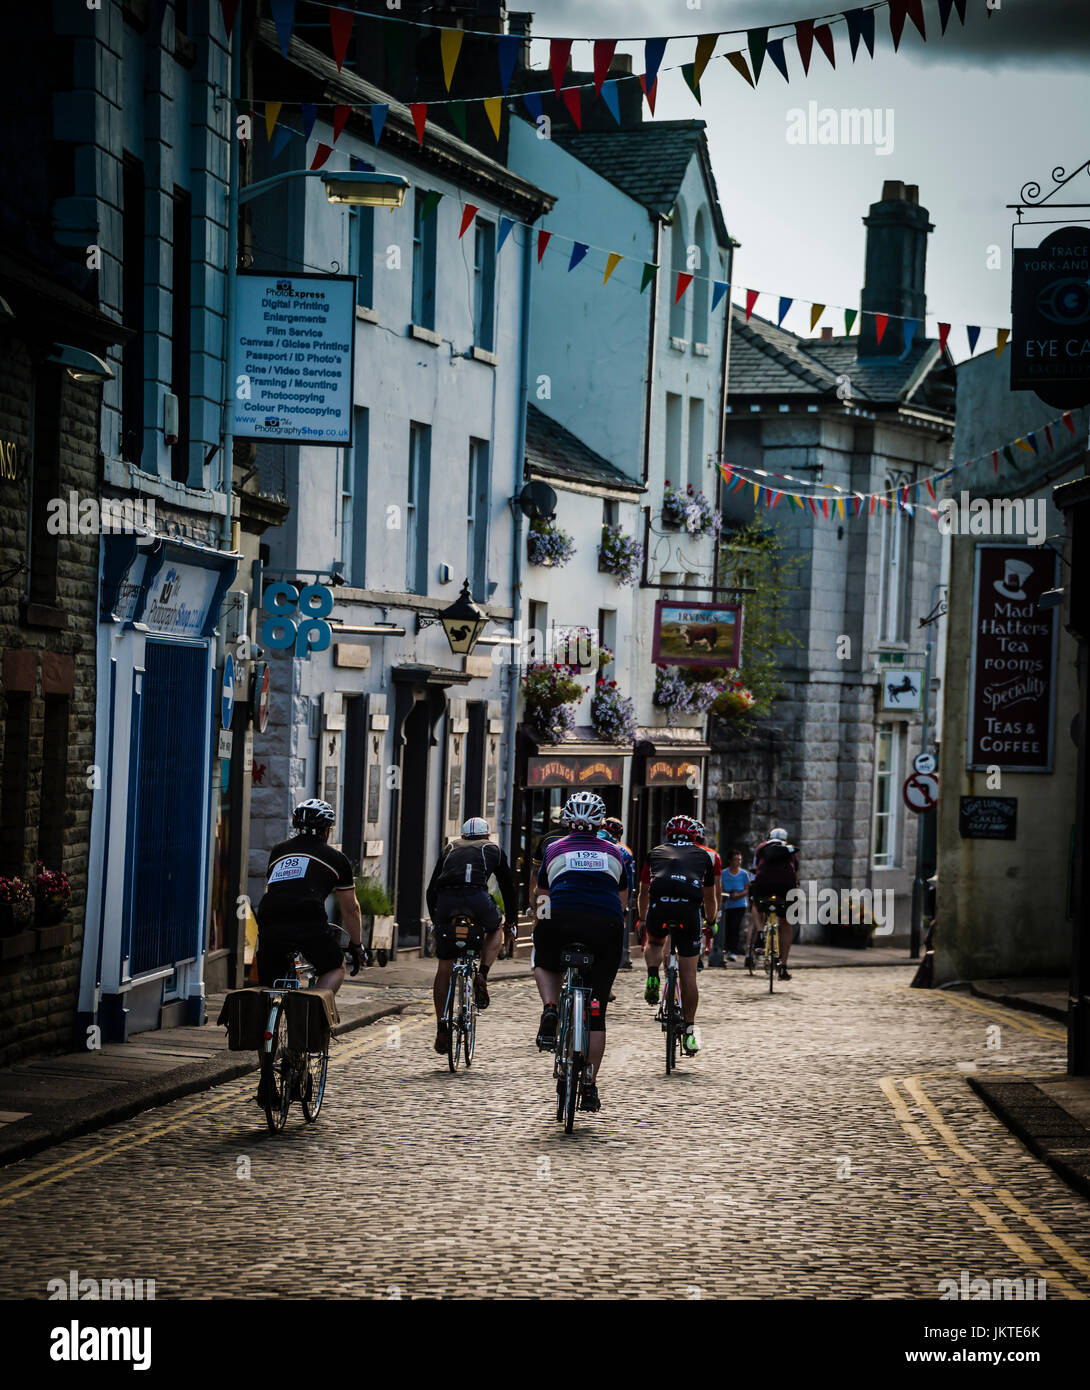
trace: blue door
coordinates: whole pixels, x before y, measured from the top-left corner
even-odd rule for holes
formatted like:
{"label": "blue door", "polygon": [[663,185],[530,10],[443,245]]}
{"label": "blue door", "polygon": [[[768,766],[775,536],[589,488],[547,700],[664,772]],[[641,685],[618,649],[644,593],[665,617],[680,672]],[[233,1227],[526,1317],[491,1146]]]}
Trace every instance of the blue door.
{"label": "blue door", "polygon": [[203,647],[147,640],[139,712],[132,734],[137,755],[134,830],[130,842],[130,974],[136,975],[194,957],[200,940],[203,872],[206,853],[204,789],[207,780],[206,745],[209,717],[207,707],[207,650]]}

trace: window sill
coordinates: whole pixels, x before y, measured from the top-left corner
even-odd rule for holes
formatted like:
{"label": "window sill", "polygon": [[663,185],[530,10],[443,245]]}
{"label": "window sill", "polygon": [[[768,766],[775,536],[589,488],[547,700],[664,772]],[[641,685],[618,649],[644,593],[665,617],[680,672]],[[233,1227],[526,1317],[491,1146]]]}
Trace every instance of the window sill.
{"label": "window sill", "polygon": [[689,345],[688,340],[678,337],[671,336],[669,341],[671,349],[676,352],[681,353],[687,352]]}
{"label": "window sill", "polygon": [[358,321],[362,321],[376,324],[380,321],[377,311],[370,307],[357,304],[355,308],[355,317]]}
{"label": "window sill", "polygon": [[67,611],[47,605],[22,601],[20,605],[20,617],[22,626],[63,630],[68,629],[69,621]]}
{"label": "window sill", "polygon": [[441,345],[442,341],[441,335],[433,330],[414,324],[410,324],[408,330],[408,336],[413,339],[437,347]]}
{"label": "window sill", "polygon": [[475,346],[471,348],[471,359],[492,366],[497,366],[499,361],[497,353]]}
{"label": "window sill", "polygon": [[697,342],[693,344],[693,354],[699,356],[706,357],[710,357],[710,349],[708,344],[701,342]]}

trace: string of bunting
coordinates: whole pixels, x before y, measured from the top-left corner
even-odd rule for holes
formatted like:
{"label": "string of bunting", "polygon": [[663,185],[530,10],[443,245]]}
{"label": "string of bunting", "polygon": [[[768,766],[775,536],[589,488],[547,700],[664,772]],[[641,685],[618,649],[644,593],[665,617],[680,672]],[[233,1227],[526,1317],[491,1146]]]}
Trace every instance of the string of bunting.
{"label": "string of bunting", "polygon": [[[803,489],[814,488],[813,482],[747,465],[720,461],[718,468],[729,493],[752,487],[755,505],[763,503],[772,511],[784,498],[793,509],[805,512],[808,504],[810,512],[825,519],[861,515],[866,506],[868,516],[873,516],[878,505],[888,511],[894,503],[911,516],[925,488],[931,502],[937,501],[936,484],[943,485],[957,472],[991,460],[994,475],[998,475],[1000,457],[1017,470],[1019,466],[1013,451],[1014,447],[1039,457],[1043,445],[1051,452],[1056,448],[1053,433],[1062,424],[1074,435],[1075,427],[1071,410],[1064,412],[1036,430],[1014,438],[1006,444],[912,483],[872,493],[851,492],[834,484],[823,484],[827,491],[820,493],[770,485],[757,479],[774,479],[777,484],[798,484]],[[924,503],[924,508],[935,520],[940,515],[937,508]]]}

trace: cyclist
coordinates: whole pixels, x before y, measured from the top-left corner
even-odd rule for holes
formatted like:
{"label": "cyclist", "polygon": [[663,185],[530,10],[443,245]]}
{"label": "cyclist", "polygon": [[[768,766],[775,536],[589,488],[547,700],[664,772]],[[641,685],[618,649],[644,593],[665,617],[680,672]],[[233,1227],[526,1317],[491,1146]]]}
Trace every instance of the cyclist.
{"label": "cyclist", "polygon": [[648,976],[644,1000],[651,1005],[659,1003],[659,972],[669,920],[681,925],[672,943],[678,955],[685,1031],[681,1045],[687,1056],[695,1056],[700,1049],[695,1033],[695,1020],[699,998],[696,967],[701,947],[702,906],[704,919],[715,917],[715,874],[713,860],[707,850],[694,842],[695,822],[686,816],[675,816],[665,826],[665,842],[651,850],[640,871],[639,910],[645,923],[646,941],[644,953]]}
{"label": "cyclist", "polygon": [[[710,920],[705,920],[703,929],[704,935],[704,950],[710,958],[713,938],[716,934],[722,902],[722,894],[721,877],[723,868],[721,858],[717,850],[707,845],[705,825],[699,821],[694,821],[693,843],[700,845],[712,857],[715,874],[715,916]],[[698,969],[702,969],[702,960],[698,956]]]}
{"label": "cyclist", "polygon": [[446,1054],[449,1036],[442,1020],[456,951],[452,917],[461,913],[471,917],[479,935],[483,936],[481,961],[474,985],[478,1009],[486,1009],[490,1002],[486,981],[488,973],[498,955],[502,942],[500,913],[487,885],[494,874],[504,903],[504,918],[508,942],[517,937],[517,897],[508,861],[502,848],[491,840],[488,822],[480,817],[471,817],[462,824],[461,837],[450,841],[441,852],[426,890],[426,901],[434,928],[438,964],[432,991],[437,1020],[435,1052]]}
{"label": "cyclist", "polygon": [[[798,853],[795,847],[788,843],[787,831],[780,826],[770,830],[768,839],[757,846],[753,862],[753,877],[750,884],[750,899],[752,910],[747,935],[745,964],[752,967],[752,946],[755,929],[763,931],[768,911],[768,899],[774,895],[783,897],[792,889],[798,886]],[[780,927],[780,957],[779,978],[786,981],[792,978],[787,969],[787,963],[792,937],[790,924],[785,911],[779,913]]]}
{"label": "cyclist", "polygon": [[[629,929],[629,915],[634,906],[635,878],[635,864],[634,857],[627,845],[622,842],[623,824],[617,817],[607,817],[598,833],[599,837],[617,845],[621,852],[625,862],[628,897],[628,908],[626,909],[622,940],[622,964],[625,969],[632,969],[630,964],[624,965],[626,953],[624,947]],[[611,991],[608,1002],[614,1002],[615,996]]]}
{"label": "cyclist", "polygon": [[537,1040],[540,1049],[554,1049],[558,1020],[557,1002],[561,985],[561,950],[578,941],[595,957],[588,973],[592,996],[588,1066],[581,1105],[584,1110],[600,1110],[597,1082],[606,1044],[605,1018],[610,992],[621,959],[623,923],[628,896],[625,862],[619,846],[597,836],[605,818],[605,804],[597,794],[585,790],[571,793],[561,813],[561,823],[569,833],[547,845],[537,882],[537,894],[545,900],[534,926],[535,977],[543,1005]]}

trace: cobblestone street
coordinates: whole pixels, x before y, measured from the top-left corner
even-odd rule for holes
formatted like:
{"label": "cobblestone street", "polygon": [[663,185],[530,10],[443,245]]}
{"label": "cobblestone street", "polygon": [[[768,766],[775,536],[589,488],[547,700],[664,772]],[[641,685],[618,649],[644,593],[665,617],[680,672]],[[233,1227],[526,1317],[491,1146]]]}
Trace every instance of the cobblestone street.
{"label": "cobblestone street", "polygon": [[963,996],[908,989],[908,969],[801,969],[774,994],[739,970],[702,974],[703,1053],[667,1080],[661,1035],[641,997],[645,974],[637,967],[617,979],[598,1115],[579,1115],[570,1138],[555,1123],[550,1063],[533,1047],[538,996],[528,980],[495,985],[472,1069],[452,1076],[432,1050],[432,1021],[420,989],[404,1014],[348,1036],[332,1050],[327,1100],[317,1126],[305,1126],[296,1106],[282,1136],[267,1135],[250,1077],[177,1102],[5,1169],[0,1184],[1,1294],[44,1298],[49,1278],[154,1278],[157,1299],[184,1297],[799,1297],[936,1299],[943,1279],[1046,1279],[1049,1299],[1090,1297],[1088,1204],[1014,1139],[969,1088],[965,1073],[1061,1072],[1064,1035],[1057,1024]]}

